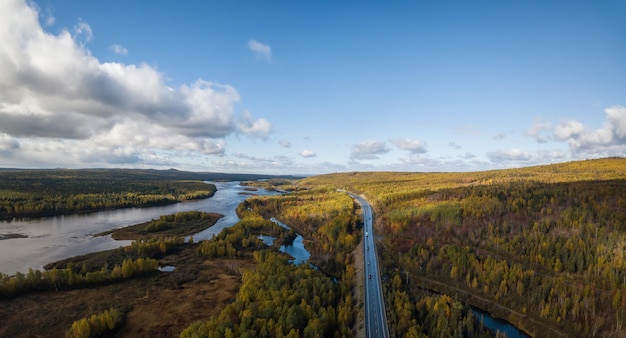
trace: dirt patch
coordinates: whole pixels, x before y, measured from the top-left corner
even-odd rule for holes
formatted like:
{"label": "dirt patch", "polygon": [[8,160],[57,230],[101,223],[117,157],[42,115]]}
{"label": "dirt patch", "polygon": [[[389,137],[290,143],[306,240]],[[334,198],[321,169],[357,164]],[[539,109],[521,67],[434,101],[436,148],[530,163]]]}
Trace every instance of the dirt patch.
{"label": "dirt patch", "polygon": [[207,319],[218,314],[229,303],[234,300],[241,283],[240,267],[253,268],[254,264],[251,259],[244,260],[220,259],[209,260],[199,256],[191,246],[160,261],[161,265],[171,265],[177,267],[171,272],[157,272],[141,278],[101,287],[66,291],[34,293],[0,302],[0,337],[62,337],[75,320],[115,307],[126,313],[126,321],[115,336],[120,337],[169,337],[176,336],[194,321]]}

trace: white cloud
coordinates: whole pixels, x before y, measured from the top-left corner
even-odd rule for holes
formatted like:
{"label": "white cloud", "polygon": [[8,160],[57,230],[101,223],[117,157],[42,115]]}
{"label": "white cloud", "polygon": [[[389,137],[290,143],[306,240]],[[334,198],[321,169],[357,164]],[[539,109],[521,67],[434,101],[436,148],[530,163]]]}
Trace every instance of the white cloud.
{"label": "white cloud", "polygon": [[116,54],[121,55],[126,55],[128,54],[128,50],[126,48],[119,44],[113,44],[108,48]]}
{"label": "white cloud", "polygon": [[540,118],[536,118],[531,128],[528,129],[523,133],[527,136],[534,138],[536,142],[541,143],[545,143],[549,141],[550,137],[545,133],[552,129],[552,123],[551,123]]}
{"label": "white cloud", "polygon": [[280,146],[285,147],[283,148],[287,148],[291,147],[291,143],[288,141],[283,139],[278,142]]}
{"label": "white cloud", "polygon": [[616,155],[623,156],[626,152],[626,107],[620,106],[614,106],[605,109],[606,120],[603,126],[595,130],[590,130],[584,126],[581,122],[573,120],[563,122],[556,126],[553,131],[555,139],[566,142],[574,153],[580,155],[614,156]]}
{"label": "white cloud", "polygon": [[[42,16],[42,20],[45,26],[50,26],[54,25],[56,20],[53,13],[55,8],[50,5],[47,5],[45,13],[41,14]],[[41,13],[40,9],[36,10]]]}
{"label": "white cloud", "polygon": [[306,158],[310,158],[315,157],[317,156],[315,152],[312,151],[307,149],[308,150],[304,150],[298,154],[301,155],[299,156]]}
{"label": "white cloud", "polygon": [[422,154],[427,152],[425,146],[422,142],[418,140],[406,139],[400,139],[399,138],[390,140],[395,146],[402,150],[408,151],[412,154]]}
{"label": "white cloud", "polygon": [[618,141],[624,141],[626,138],[626,107],[618,106],[614,106],[604,110],[607,115],[608,123]]}
{"label": "white cloud", "polygon": [[90,25],[85,22],[81,20],[75,25],[74,30],[74,40],[81,40],[83,45],[84,43],[90,42],[93,38],[93,33],[91,28]]}
{"label": "white cloud", "polygon": [[268,45],[259,42],[251,38],[248,42],[248,48],[255,54],[256,58],[260,61],[271,62],[272,54],[271,47]]}
{"label": "white cloud", "polygon": [[533,160],[535,158],[533,154],[529,152],[523,151],[519,149],[514,148],[507,150],[498,150],[491,152],[487,152],[487,157],[493,162],[508,162],[510,161],[525,162]]}
{"label": "white cloud", "polygon": [[577,121],[573,120],[571,121],[566,121],[561,123],[554,128],[553,133],[557,140],[566,140],[569,138],[574,137],[580,135],[584,131],[584,127],[582,123]]}
{"label": "white cloud", "polygon": [[257,137],[263,139],[267,139],[270,133],[272,128],[271,124],[267,120],[262,118],[255,120],[249,112],[243,112],[242,116],[238,125],[238,129],[243,133],[253,137]]}
{"label": "white cloud", "polygon": [[226,143],[221,139],[238,131],[253,137],[268,138],[272,125],[265,119],[255,119],[248,111],[238,117],[233,107],[241,100],[237,90],[230,86],[202,80],[172,88],[167,85],[163,74],[155,68],[145,64],[126,64],[100,61],[83,45],[94,37],[87,22],[79,21],[74,28],[73,34],[64,29],[56,35],[43,30],[36,9],[22,0],[0,1],[0,40],[2,44],[0,55],[0,145],[4,152],[13,151],[11,158],[32,161],[56,163],[61,157],[79,165],[83,163],[113,163],[138,161],[142,163],[167,162],[160,154],[224,154]]}
{"label": "white cloud", "polygon": [[381,155],[389,152],[391,150],[386,146],[385,142],[377,141],[364,141],[353,145],[352,148],[350,158],[356,160],[365,160],[378,159],[378,155]]}

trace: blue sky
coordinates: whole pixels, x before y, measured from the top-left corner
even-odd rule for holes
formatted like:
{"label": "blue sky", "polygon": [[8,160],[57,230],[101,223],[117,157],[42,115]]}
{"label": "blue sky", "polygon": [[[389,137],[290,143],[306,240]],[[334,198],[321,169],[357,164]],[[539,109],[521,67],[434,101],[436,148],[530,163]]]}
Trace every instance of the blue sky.
{"label": "blue sky", "polygon": [[279,174],[316,174],[346,171],[392,170],[401,171],[468,171],[516,167],[608,156],[626,156],[626,1],[320,1],[154,1],[150,2],[53,0],[2,0],[0,10],[0,167],[52,168],[122,167]]}

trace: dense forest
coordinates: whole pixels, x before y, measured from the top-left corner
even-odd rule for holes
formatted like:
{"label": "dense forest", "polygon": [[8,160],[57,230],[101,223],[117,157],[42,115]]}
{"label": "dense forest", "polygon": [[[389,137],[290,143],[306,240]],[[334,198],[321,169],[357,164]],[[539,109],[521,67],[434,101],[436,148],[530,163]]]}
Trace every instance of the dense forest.
{"label": "dense forest", "polygon": [[9,219],[15,217],[35,217],[93,211],[115,208],[162,205],[176,203],[180,201],[207,198],[213,195],[216,189],[214,185],[203,183],[203,181],[219,181],[278,178],[282,176],[189,172],[173,170],[89,169],[72,170],[68,169],[31,170],[19,169],[0,169],[0,219]]}
{"label": "dense forest", "polygon": [[624,336],[626,312],[626,186],[626,159],[610,158],[527,168],[471,173],[349,173],[317,176],[301,180],[301,185],[310,187],[331,186],[364,194],[375,206],[383,267],[386,283],[386,301],[395,335],[402,336],[425,329],[420,310],[424,303],[424,291],[435,292],[486,310],[513,323],[534,336]]}
{"label": "dense forest", "polygon": [[[352,326],[355,321],[356,311],[352,294],[355,278],[354,267],[351,263],[350,253],[356,245],[343,246],[346,235],[356,228],[356,218],[352,200],[347,195],[325,190],[317,190],[272,197],[253,197],[240,204],[237,211],[242,220],[234,227],[226,229],[210,241],[203,241],[199,246],[199,252],[209,257],[220,257],[239,258],[243,248],[253,248],[256,268],[243,273],[243,283],[234,303],[228,305],[217,318],[213,318],[206,322],[196,322],[182,333],[181,337],[338,337],[353,336]],[[307,238],[320,237],[324,243],[328,243],[329,248],[320,247],[317,262],[325,269],[319,269],[307,264],[297,265],[289,263],[288,258],[271,251],[261,250],[263,246],[256,233],[283,231],[277,235],[285,242],[293,238],[292,234],[269,219],[273,217],[287,221],[297,205],[315,209],[321,215],[300,219],[300,223],[287,223]],[[312,242],[308,242],[307,249],[314,252]]]}

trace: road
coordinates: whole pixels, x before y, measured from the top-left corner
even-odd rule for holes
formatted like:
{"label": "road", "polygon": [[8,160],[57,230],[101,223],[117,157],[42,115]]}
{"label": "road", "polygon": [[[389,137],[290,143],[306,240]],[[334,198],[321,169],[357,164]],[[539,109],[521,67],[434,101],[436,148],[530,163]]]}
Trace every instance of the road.
{"label": "road", "polygon": [[384,338],[389,337],[384,301],[383,297],[377,258],[372,226],[373,222],[373,216],[371,207],[365,199],[360,196],[349,194],[360,203],[363,213],[363,218],[364,224],[363,228],[364,242],[364,250],[365,280],[364,287],[366,337],[380,337]]}

